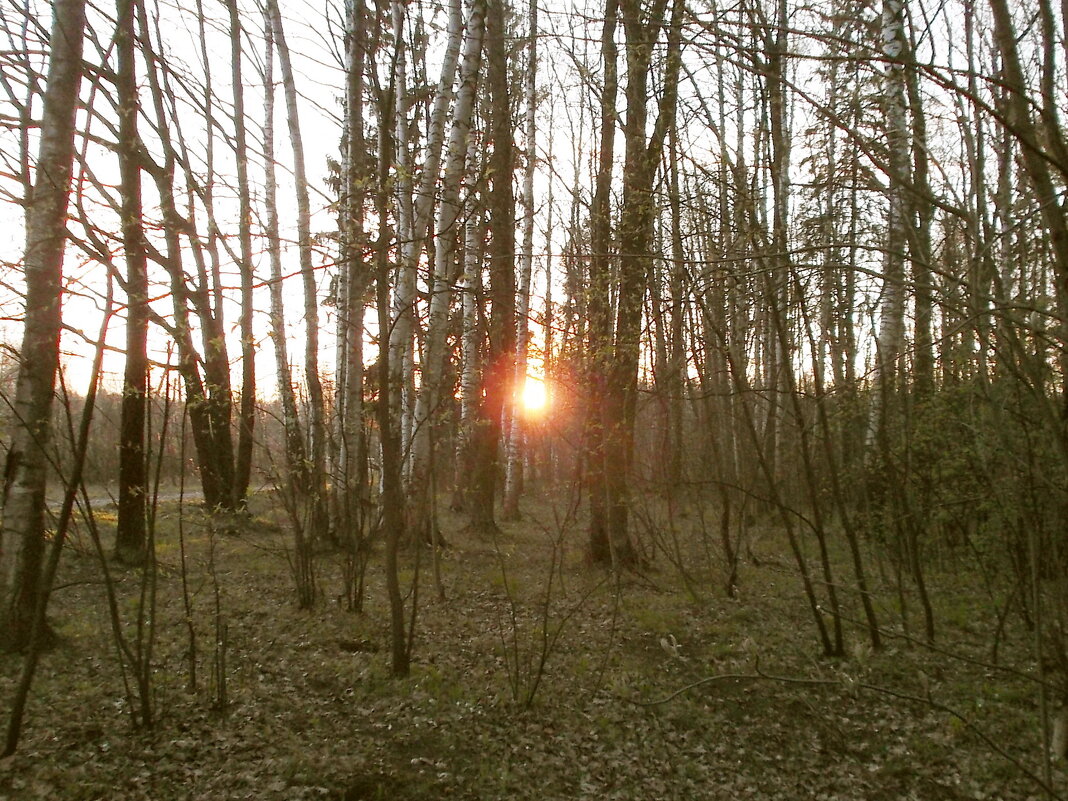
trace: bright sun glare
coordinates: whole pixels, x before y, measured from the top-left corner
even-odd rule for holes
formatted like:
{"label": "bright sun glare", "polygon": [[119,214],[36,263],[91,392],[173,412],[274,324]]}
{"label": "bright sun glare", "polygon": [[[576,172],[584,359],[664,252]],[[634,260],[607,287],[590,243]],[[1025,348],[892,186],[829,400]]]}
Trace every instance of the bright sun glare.
{"label": "bright sun glare", "polygon": [[522,392],[522,404],[525,411],[529,414],[540,414],[545,408],[548,401],[547,389],[543,380],[529,376],[527,376],[525,380]]}

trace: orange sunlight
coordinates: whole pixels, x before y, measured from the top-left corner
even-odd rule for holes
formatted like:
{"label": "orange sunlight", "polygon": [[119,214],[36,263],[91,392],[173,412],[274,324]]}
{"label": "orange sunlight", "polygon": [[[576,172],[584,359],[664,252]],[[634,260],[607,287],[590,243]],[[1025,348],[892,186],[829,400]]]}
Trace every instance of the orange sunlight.
{"label": "orange sunlight", "polygon": [[527,375],[525,380],[521,395],[522,408],[529,415],[537,415],[543,413],[548,403],[548,393],[544,380]]}

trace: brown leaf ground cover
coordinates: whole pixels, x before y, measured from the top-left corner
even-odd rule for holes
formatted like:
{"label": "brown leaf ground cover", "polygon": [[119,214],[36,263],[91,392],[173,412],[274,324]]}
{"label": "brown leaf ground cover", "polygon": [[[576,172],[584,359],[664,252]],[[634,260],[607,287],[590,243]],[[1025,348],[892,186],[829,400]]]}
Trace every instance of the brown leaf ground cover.
{"label": "brown leaf ground cover", "polygon": [[[262,516],[239,535],[210,536],[201,513],[186,508],[183,519],[192,617],[185,616],[175,506],[166,505],[160,520],[158,605],[152,676],[157,723],[150,730],[134,729],[106,607],[100,566],[83,531],[67,551],[51,616],[61,640],[41,661],[21,750],[0,764],[0,798],[101,799],[855,799],[1020,799],[1049,797],[1025,772],[1041,775],[1038,693],[1023,626],[1009,620],[994,665],[989,651],[996,622],[985,597],[951,565],[932,577],[940,616],[937,652],[892,636],[877,654],[865,648],[863,631],[849,625],[850,657],[821,659],[797,578],[774,531],[751,542],[737,599],[726,599],[714,549],[681,562],[685,575],[649,540],[650,570],[620,577],[593,569],[584,561],[581,522],[564,522],[546,504],[490,541],[465,534],[459,518],[442,521],[448,547],[440,557],[446,602],[434,601],[428,552],[421,555],[413,669],[408,679],[389,678],[385,598],[377,559],[369,569],[365,612],[359,616],[342,608],[340,556],[324,552],[317,561],[323,601],[313,612],[296,609],[283,530]],[[140,573],[116,571],[121,613],[131,633],[140,594]],[[226,708],[218,708],[216,590],[225,630]],[[17,656],[0,658],[0,690],[6,707],[19,671]],[[886,632],[904,633],[888,592],[879,596]],[[196,639],[197,688],[189,689],[190,622]],[[410,586],[417,569],[411,550],[403,579]],[[1055,792],[1068,793],[1060,769],[1052,771]]]}

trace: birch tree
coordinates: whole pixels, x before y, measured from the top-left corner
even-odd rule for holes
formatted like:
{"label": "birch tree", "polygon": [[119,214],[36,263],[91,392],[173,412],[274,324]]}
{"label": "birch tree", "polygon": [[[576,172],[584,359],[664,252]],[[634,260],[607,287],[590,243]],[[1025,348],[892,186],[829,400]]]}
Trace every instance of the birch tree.
{"label": "birch tree", "polygon": [[[157,322],[174,339],[178,356],[177,372],[181,374],[205,503],[209,509],[228,511],[234,509],[233,480],[233,453],[230,422],[229,367],[225,343],[212,302],[214,292],[209,279],[201,242],[192,214],[182,214],[177,203],[180,193],[176,176],[180,165],[191,171],[191,161],[182,134],[181,119],[166,62],[159,55],[162,33],[157,25],[154,30],[142,5],[139,9],[138,24],[142,50],[149,65],[146,74],[161,158],[145,167],[155,184],[162,224],[162,247],[154,250],[151,257],[165,269],[169,285],[172,312],[169,318],[156,317]],[[194,340],[194,316],[198,322],[204,347],[201,353]],[[197,274],[186,271],[184,263],[192,257]],[[187,204],[192,202],[187,191]]]}
{"label": "birch tree", "polygon": [[308,487],[310,510],[310,536],[315,539],[327,536],[329,523],[326,501],[326,430],[324,396],[319,369],[319,329],[317,287],[313,262],[310,202],[295,77],[277,0],[267,0],[275,48],[278,55],[287,112],[287,120],[293,159],[293,177],[297,203],[298,251],[304,298],[305,347],[304,352],[304,371],[308,394],[308,454],[309,466]]}
{"label": "birch tree", "polygon": [[240,283],[240,308],[239,327],[241,362],[241,389],[238,419],[238,439],[235,456],[234,497],[237,504],[244,504],[247,498],[252,466],[256,409],[255,337],[253,328],[254,290],[252,233],[252,199],[248,167],[249,153],[244,96],[243,32],[237,0],[225,0],[229,21],[231,76],[233,94],[234,152],[236,164],[238,201],[238,231],[239,247],[237,263]]}
{"label": "birch tree", "polygon": [[527,376],[530,329],[529,319],[533,261],[535,207],[534,182],[537,153],[536,131],[537,87],[537,0],[531,0],[528,7],[528,21],[527,66],[524,74],[525,104],[524,128],[525,154],[522,189],[522,201],[524,209],[522,224],[522,238],[519,256],[519,273],[516,346],[516,366],[512,397],[509,407],[510,423],[507,431],[505,477],[502,513],[505,519],[517,519],[519,514],[519,498],[522,486],[523,424],[521,409],[521,397]]}
{"label": "birch tree", "polygon": [[393,96],[392,145],[396,167],[392,185],[396,196],[395,213],[399,254],[395,286],[393,290],[393,320],[388,330],[391,365],[397,376],[392,386],[389,404],[399,412],[398,422],[403,475],[408,476],[407,465],[413,427],[415,303],[418,264],[413,182],[413,168],[411,161],[409,107],[407,96],[407,47],[405,39],[406,5],[398,0],[392,0],[391,11],[393,47],[391,78]]}
{"label": "birch tree", "polygon": [[[394,297],[395,321],[391,334],[394,368],[400,372],[401,439],[406,475],[410,475],[419,449],[425,450],[425,422],[419,419],[418,406],[427,402],[416,389],[413,376],[417,278],[420,255],[425,251],[429,257],[433,247],[428,239],[434,216],[438,182],[441,178],[441,160],[450,109],[456,96],[455,87],[464,27],[462,0],[450,0],[446,44],[441,70],[430,110],[425,147],[417,184],[414,180],[415,168],[408,139],[409,123],[409,103],[407,96],[406,46],[403,40],[405,12],[401,3],[393,4],[393,14],[395,54],[394,79],[397,95],[395,144],[397,153],[397,222],[400,235],[400,260]],[[427,280],[432,305],[435,296],[437,277],[431,274]],[[427,343],[420,369],[425,372],[428,368]],[[421,492],[423,488],[413,485],[413,492]],[[424,441],[419,446],[414,442],[417,437]]]}
{"label": "birch tree", "polygon": [[[313,488],[313,478],[310,474],[302,422],[299,413],[289,353],[286,325],[275,152],[275,130],[274,29],[269,8],[264,7],[264,120],[263,124],[265,230],[270,268],[269,290],[270,296],[269,317],[281,409],[284,441],[283,486],[292,514],[298,504],[303,504]],[[302,515],[294,515],[291,524],[293,529],[295,568],[298,602],[303,606],[312,606],[315,600],[314,568],[305,526],[307,522]]]}
{"label": "birch tree", "polygon": [[[334,408],[336,437],[334,479],[337,510],[333,524],[336,530],[344,532],[353,557],[364,553],[365,514],[368,446],[364,422],[364,327],[365,305],[373,274],[362,253],[366,243],[364,212],[370,167],[368,162],[364,129],[364,101],[367,37],[366,9],[362,0],[347,0],[345,7],[345,124],[343,143],[340,214],[341,218],[341,260],[338,296],[336,389]],[[353,565],[352,581],[347,588],[350,608],[360,609],[362,604],[362,565]]]}
{"label": "birch tree", "polygon": [[472,124],[483,46],[485,7],[483,0],[476,0],[472,3],[466,27],[459,86],[453,111],[434,237],[434,270],[421,374],[421,383],[415,410],[414,466],[411,493],[415,501],[418,530],[429,534],[428,495],[434,485],[434,417],[442,396],[442,381],[450,305],[460,272],[455,255],[457,241],[462,230],[460,191],[470,149]]}
{"label": "birch tree", "polygon": [[882,430],[888,399],[895,390],[900,388],[901,357],[905,347],[905,310],[906,306],[905,253],[908,239],[909,209],[907,190],[910,174],[904,57],[907,45],[904,0],[884,0],[882,7],[882,51],[886,60],[882,100],[886,134],[889,194],[883,262],[882,293],[879,311],[879,329],[877,342],[874,402],[872,411],[871,434]]}
{"label": "birch tree", "polygon": [[26,234],[23,267],[26,283],[25,319],[14,405],[17,427],[5,461],[2,521],[0,525],[0,651],[19,651],[27,645],[38,599],[45,542],[45,496],[51,435],[51,420],[62,325],[63,265],[71,175],[75,152],[76,115],[82,75],[83,38],[86,24],[84,0],[57,0],[53,6],[48,73],[44,90],[40,134],[32,192],[26,199]]}
{"label": "birch tree", "polygon": [[[452,507],[457,510],[465,509],[470,488],[469,476],[473,457],[472,449],[474,441],[481,367],[481,329],[479,323],[479,301],[483,294],[482,267],[485,246],[486,228],[481,200],[476,196],[480,182],[476,181],[468,195],[470,210],[464,228],[463,274],[460,287],[461,311],[460,377],[459,384],[460,406],[455,459],[454,463],[456,475]],[[467,157],[467,175],[478,176],[480,165],[476,143],[472,138]]]}

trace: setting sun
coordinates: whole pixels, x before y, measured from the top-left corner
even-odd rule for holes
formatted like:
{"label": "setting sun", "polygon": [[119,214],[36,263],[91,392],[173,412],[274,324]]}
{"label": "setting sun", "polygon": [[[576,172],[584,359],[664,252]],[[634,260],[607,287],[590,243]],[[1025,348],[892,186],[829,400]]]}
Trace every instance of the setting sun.
{"label": "setting sun", "polygon": [[529,414],[534,414],[541,413],[547,405],[548,401],[548,392],[544,381],[530,376],[526,376],[521,396],[522,406],[525,412]]}

